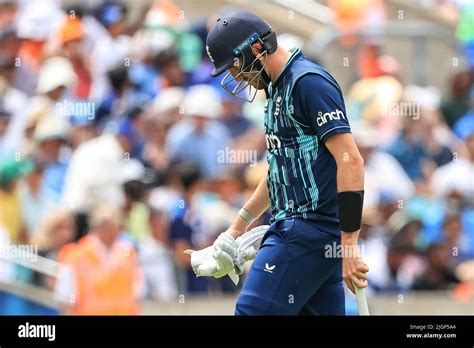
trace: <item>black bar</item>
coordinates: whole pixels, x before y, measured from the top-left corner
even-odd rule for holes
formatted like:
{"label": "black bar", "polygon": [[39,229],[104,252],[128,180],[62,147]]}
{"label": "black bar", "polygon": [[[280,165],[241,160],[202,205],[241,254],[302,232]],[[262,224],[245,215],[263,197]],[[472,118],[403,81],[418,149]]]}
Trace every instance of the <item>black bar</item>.
{"label": "black bar", "polygon": [[[474,321],[472,316],[381,316],[355,317],[260,317],[172,316],[77,317],[67,316],[55,317],[23,316],[0,316],[0,348],[19,347],[77,346],[88,347],[110,345],[126,345],[132,347],[142,347],[146,346],[163,347],[165,342],[191,345],[200,344],[226,346],[234,342],[240,342],[239,346],[246,347],[247,343],[251,344],[295,347],[299,342],[314,342],[311,346],[318,347],[324,342],[330,345],[339,344],[386,347],[424,346],[467,347],[474,347]],[[55,341],[49,341],[47,337],[41,338],[19,337],[19,326],[24,324],[23,333],[27,327],[31,330],[31,325],[55,325]],[[457,337],[434,338],[433,334],[454,335]],[[422,334],[421,338],[409,338],[406,334]]]}

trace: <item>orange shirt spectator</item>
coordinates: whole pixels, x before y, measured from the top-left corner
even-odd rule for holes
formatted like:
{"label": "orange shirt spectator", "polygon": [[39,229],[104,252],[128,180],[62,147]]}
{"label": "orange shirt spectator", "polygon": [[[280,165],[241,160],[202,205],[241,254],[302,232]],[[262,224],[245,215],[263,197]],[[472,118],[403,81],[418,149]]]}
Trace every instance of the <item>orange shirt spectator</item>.
{"label": "orange shirt spectator", "polygon": [[119,211],[109,206],[101,206],[92,213],[91,220],[92,233],[84,237],[76,244],[70,244],[63,247],[59,256],[59,261],[64,265],[58,277],[56,287],[56,294],[59,300],[63,305],[64,314],[83,315],[134,315],[139,314],[139,305],[138,298],[142,291],[142,285],[143,279],[134,248],[129,242],[117,239],[122,227],[120,223],[121,217]]}

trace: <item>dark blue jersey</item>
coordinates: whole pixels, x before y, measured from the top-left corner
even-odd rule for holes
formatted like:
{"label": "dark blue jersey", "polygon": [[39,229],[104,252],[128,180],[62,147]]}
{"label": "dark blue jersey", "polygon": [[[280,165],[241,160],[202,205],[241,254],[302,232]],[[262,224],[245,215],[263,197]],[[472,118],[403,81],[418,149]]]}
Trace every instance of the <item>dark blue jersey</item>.
{"label": "dark blue jersey", "polygon": [[299,217],[317,222],[321,230],[339,235],[339,225],[337,199],[337,170],[334,158],[325,146],[325,142],[333,135],[339,133],[351,133],[340,88],[335,80],[325,69],[309,60],[297,49],[293,51],[291,57],[275,82],[270,84],[268,90],[269,97],[265,106],[265,132],[268,151],[267,160],[269,164],[268,179],[268,186],[272,211],[272,222],[290,217]]}

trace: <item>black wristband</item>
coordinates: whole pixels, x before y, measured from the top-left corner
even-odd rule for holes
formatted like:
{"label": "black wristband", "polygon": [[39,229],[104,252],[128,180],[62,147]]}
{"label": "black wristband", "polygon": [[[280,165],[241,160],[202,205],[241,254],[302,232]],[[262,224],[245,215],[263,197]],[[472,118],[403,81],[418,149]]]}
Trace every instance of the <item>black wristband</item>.
{"label": "black wristband", "polygon": [[361,223],[364,192],[363,190],[359,191],[347,191],[338,193],[338,207],[339,213],[340,227],[341,231],[346,232],[354,232],[359,230]]}

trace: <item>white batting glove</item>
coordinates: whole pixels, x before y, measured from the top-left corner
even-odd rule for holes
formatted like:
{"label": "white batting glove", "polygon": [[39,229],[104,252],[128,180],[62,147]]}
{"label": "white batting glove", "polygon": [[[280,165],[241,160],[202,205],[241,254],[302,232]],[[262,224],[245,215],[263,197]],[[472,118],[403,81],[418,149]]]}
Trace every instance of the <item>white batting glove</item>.
{"label": "white batting glove", "polygon": [[198,251],[186,250],[185,253],[191,254],[191,265],[197,276],[207,276],[216,278],[220,278],[226,275],[230,272],[234,270],[234,260],[237,248],[237,244],[234,238],[228,233],[225,232],[220,234],[212,246],[206,248]]}

